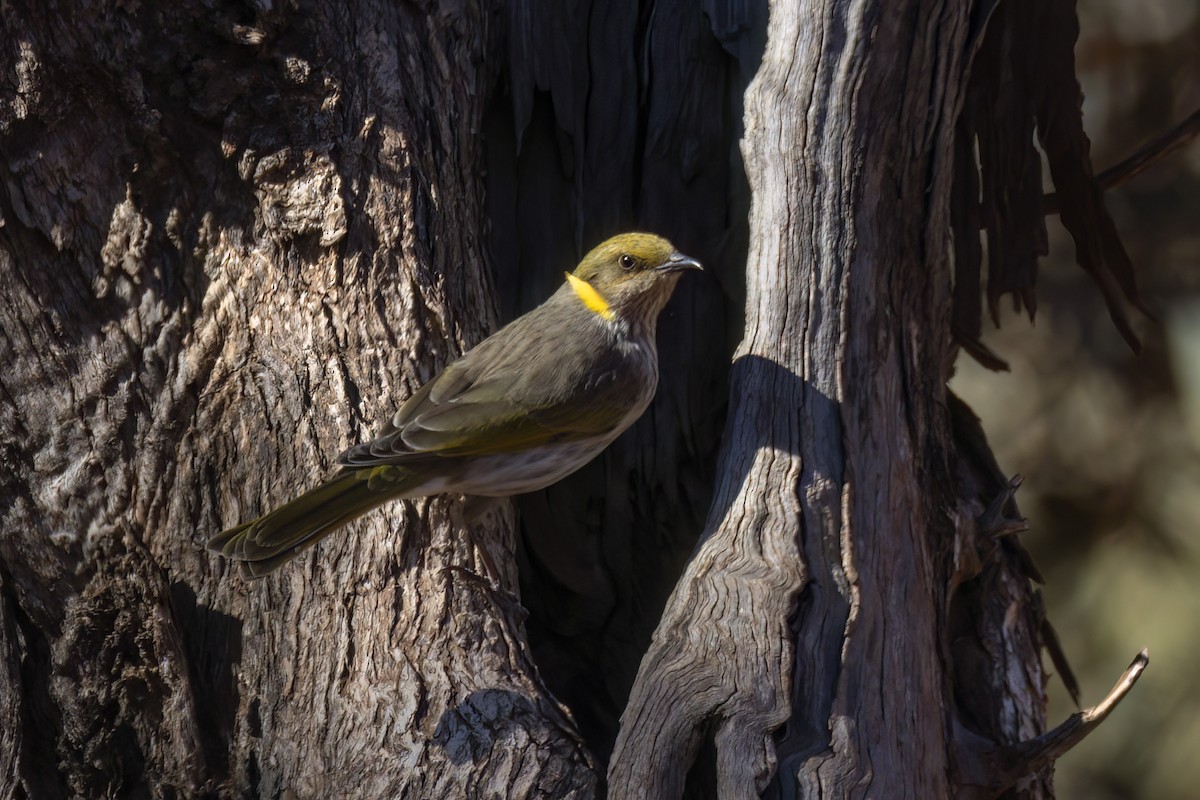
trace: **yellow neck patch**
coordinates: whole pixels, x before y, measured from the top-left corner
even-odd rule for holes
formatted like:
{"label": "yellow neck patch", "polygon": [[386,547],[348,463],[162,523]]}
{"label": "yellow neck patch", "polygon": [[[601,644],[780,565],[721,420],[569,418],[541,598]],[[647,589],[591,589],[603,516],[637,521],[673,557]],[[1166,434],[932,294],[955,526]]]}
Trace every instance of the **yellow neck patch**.
{"label": "yellow neck patch", "polygon": [[606,300],[590,283],[567,272],[566,277],[572,289],[588,309],[597,314],[607,321],[611,321],[615,318],[615,314]]}

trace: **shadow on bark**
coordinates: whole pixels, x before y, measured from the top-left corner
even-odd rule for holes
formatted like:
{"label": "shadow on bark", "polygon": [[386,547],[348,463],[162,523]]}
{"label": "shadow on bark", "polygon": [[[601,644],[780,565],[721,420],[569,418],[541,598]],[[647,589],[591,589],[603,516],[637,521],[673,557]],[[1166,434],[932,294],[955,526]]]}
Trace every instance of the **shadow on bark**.
{"label": "shadow on bark", "polygon": [[234,667],[242,661],[242,621],[199,601],[193,587],[178,581],[170,585],[170,607],[182,639],[195,699],[196,717],[205,759],[216,776],[228,776],[230,769],[230,748],[240,702]]}
{"label": "shadow on bark", "polygon": [[522,718],[538,719],[541,714],[527,696],[506,689],[483,689],[472,692],[455,706],[444,711],[434,731],[433,742],[444,749],[451,761],[460,766],[474,763],[494,748],[514,735],[521,735],[528,727],[521,723]]}
{"label": "shadow on bark", "polygon": [[[745,88],[758,69],[766,38],[767,1],[667,3],[597,6],[587,21],[570,7],[511,3],[507,36],[512,68],[489,106],[485,123],[487,212],[501,318],[506,320],[534,306],[561,280],[562,266],[574,262],[587,246],[622,229],[648,229],[665,235],[684,251],[700,253],[706,272],[681,283],[659,324],[660,379],[657,397],[645,416],[600,458],[552,488],[519,499],[522,534],[518,557],[523,603],[531,610],[527,629],[540,671],[556,695],[568,705],[598,763],[606,763],[637,667],[672,588],[697,542],[712,499],[716,453],[727,413],[730,355],[742,335],[750,195],[738,142],[742,134]],[[632,56],[579,58],[585,52]],[[546,35],[563,46],[545,47]]]}

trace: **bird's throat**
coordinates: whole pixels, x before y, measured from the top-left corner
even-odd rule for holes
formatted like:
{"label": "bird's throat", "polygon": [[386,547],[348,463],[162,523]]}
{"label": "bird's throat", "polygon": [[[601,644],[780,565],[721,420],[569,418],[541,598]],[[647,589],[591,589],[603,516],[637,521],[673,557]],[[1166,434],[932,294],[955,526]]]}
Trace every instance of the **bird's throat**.
{"label": "bird's throat", "polygon": [[566,276],[572,289],[587,308],[607,321],[615,320],[615,313],[603,296],[588,282],[568,272]]}

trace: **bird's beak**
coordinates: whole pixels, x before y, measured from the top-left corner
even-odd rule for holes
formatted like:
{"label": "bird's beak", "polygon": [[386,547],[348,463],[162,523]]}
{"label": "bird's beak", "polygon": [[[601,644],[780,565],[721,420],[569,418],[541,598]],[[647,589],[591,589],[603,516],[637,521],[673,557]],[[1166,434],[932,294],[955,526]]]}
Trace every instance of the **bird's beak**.
{"label": "bird's beak", "polygon": [[679,252],[675,252],[662,264],[656,268],[656,271],[664,273],[675,272],[686,270],[702,270],[701,264],[696,260]]}

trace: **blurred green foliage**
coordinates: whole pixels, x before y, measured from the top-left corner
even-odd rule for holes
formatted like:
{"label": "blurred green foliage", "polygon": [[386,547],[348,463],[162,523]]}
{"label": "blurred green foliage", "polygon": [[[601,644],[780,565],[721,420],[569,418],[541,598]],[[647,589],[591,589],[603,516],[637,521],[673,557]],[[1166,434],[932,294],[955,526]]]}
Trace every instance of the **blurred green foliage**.
{"label": "blurred green foliage", "polygon": [[[1138,272],[1141,290],[1160,321],[1136,320],[1144,351],[1132,354],[1112,326],[1098,291],[1074,262],[1074,246],[1055,219],[1049,222],[1051,251],[1040,267],[1036,326],[1008,312],[1000,330],[985,331],[984,341],[1011,364],[1012,373],[990,373],[962,355],[953,387],[981,417],[1002,468],[1027,478],[1017,498],[1033,529],[1022,537],[1044,573],[1048,612],[1080,680],[1085,706],[1099,701],[1140,648],[1148,646],[1152,663],[1139,684],[1101,728],[1058,763],[1056,783],[1059,798],[1186,798],[1200,797],[1200,686],[1192,679],[1200,670],[1200,139],[1108,194],[1107,202]],[[1075,53],[1085,96],[1084,113],[1097,172],[1111,166],[1200,107],[1200,0],[1080,0],[1081,36]],[[1074,709],[1061,683],[1051,680],[1050,723],[1055,725]]]}

